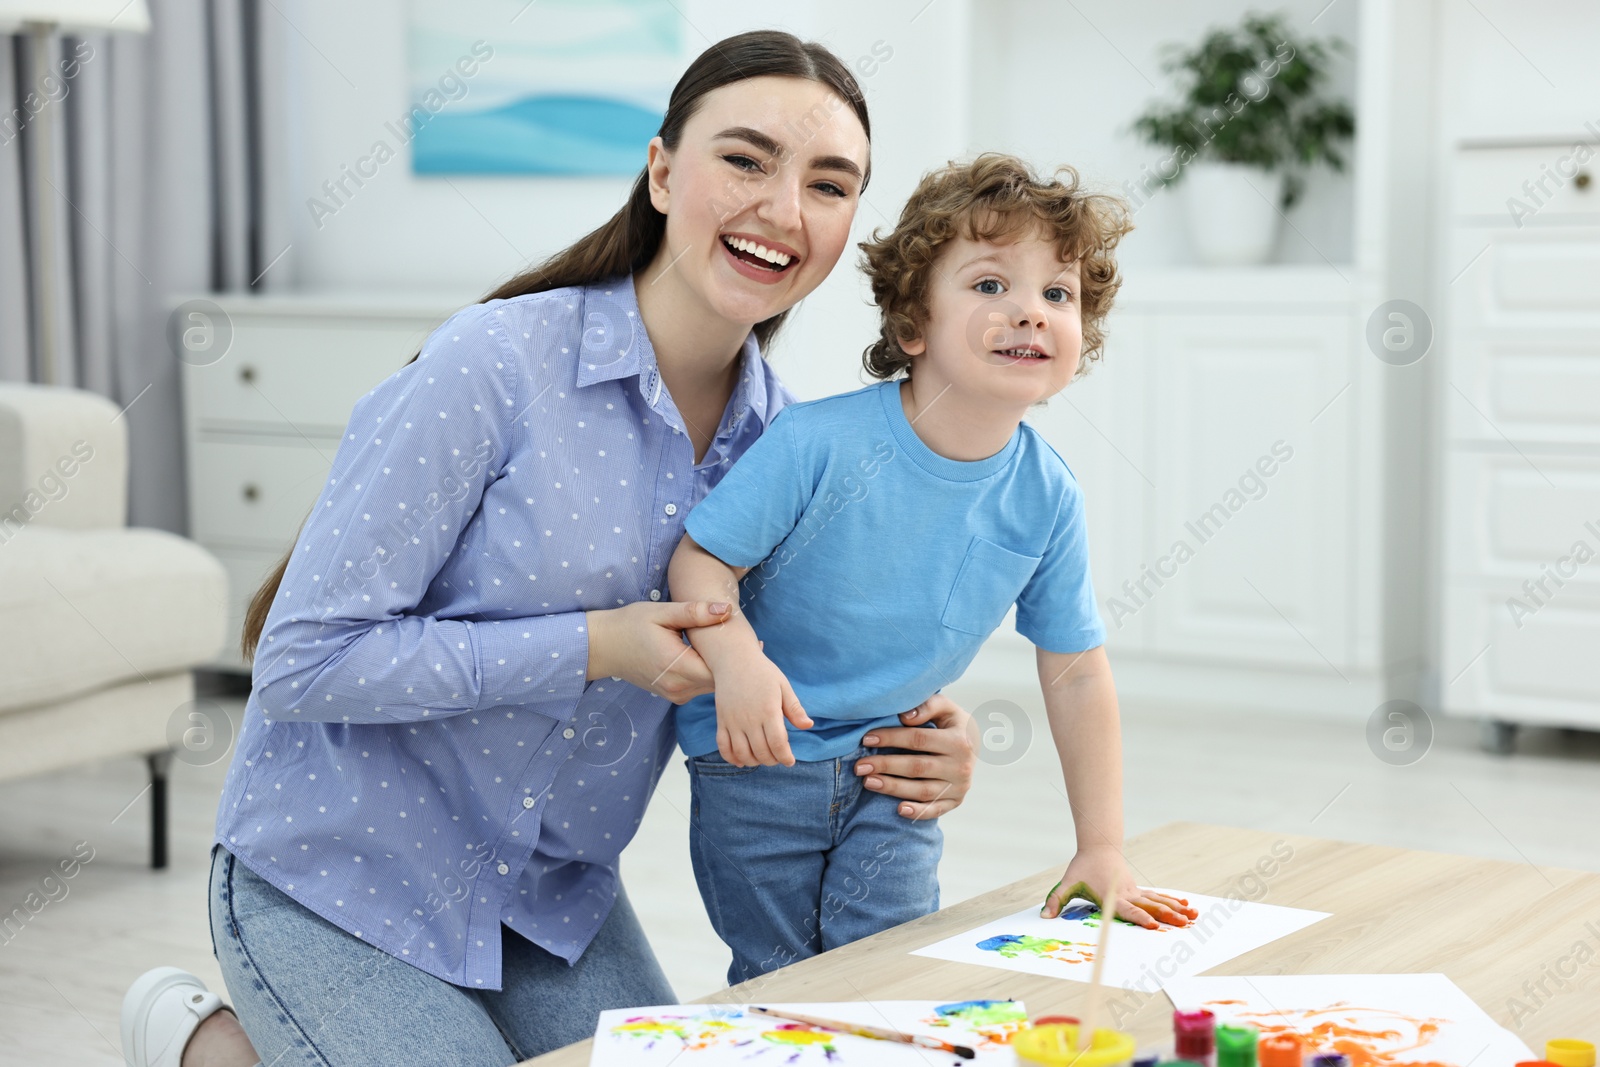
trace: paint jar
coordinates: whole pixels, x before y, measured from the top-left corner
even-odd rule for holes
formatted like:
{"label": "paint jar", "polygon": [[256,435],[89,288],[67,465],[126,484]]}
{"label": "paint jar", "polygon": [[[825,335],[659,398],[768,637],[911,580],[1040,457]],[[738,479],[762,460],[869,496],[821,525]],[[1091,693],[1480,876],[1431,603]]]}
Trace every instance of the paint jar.
{"label": "paint jar", "polygon": [[1304,1056],[1303,1042],[1297,1033],[1284,1033],[1264,1036],[1259,1040],[1258,1057],[1260,1067],[1302,1067]]}
{"label": "paint jar", "polygon": [[1546,1042],[1545,1059],[1561,1067],[1596,1067],[1596,1046],[1591,1042],[1575,1039],[1553,1039]]}
{"label": "paint jar", "polygon": [[1199,1063],[1207,1067],[1215,1067],[1215,1016],[1208,1010],[1200,1009],[1190,1011],[1178,1010],[1174,1012],[1173,1021],[1175,1041],[1174,1054],[1177,1059]]}
{"label": "paint jar", "polygon": [[1350,1057],[1343,1053],[1333,1052],[1335,1053],[1319,1053],[1311,1057],[1309,1061],[1309,1067],[1351,1067]]}
{"label": "paint jar", "polygon": [[1224,1025],[1217,1026],[1215,1033],[1217,1067],[1257,1067],[1257,1029],[1246,1025]]}
{"label": "paint jar", "polygon": [[1052,1067],[1131,1067],[1137,1044],[1130,1034],[1103,1028],[1095,1028],[1089,1049],[1080,1051],[1078,1047],[1078,1026],[1067,1024],[1051,1024],[1018,1031],[1009,1042],[1021,1062]]}

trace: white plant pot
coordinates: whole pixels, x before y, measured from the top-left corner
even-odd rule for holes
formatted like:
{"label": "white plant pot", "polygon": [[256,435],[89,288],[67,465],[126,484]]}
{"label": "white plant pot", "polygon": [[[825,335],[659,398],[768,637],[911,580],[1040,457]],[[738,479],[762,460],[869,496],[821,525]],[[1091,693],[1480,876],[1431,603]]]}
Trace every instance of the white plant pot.
{"label": "white plant pot", "polygon": [[1238,266],[1265,263],[1270,256],[1277,240],[1284,175],[1255,165],[1195,160],[1186,167],[1179,189],[1194,252],[1201,263],[1213,266]]}

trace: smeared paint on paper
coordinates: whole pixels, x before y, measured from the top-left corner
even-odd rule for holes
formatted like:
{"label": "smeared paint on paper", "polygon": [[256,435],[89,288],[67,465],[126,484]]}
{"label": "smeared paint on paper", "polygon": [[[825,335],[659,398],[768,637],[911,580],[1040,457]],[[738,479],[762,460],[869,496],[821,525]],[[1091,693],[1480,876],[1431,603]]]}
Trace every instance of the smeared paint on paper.
{"label": "smeared paint on paper", "polygon": [[1208,1007],[1220,1022],[1254,1025],[1263,1035],[1294,1033],[1301,1037],[1308,1054],[1337,1051],[1349,1056],[1353,1067],[1465,1067],[1469,1064],[1509,1063],[1533,1058],[1533,1053],[1442,974],[1404,974],[1396,975],[1310,975],[1181,979],[1168,984],[1166,991],[1177,1007]]}
{"label": "smeared paint on paper", "polygon": [[[928,1049],[849,1034],[765,1015],[751,1015],[744,1004],[659,1006],[601,1012],[591,1062],[594,1067],[679,1067],[732,1064],[778,1067],[846,1067],[852,1064],[927,1066]],[[1027,1025],[1026,1007],[1019,1001],[970,1000],[966,1001],[883,1001],[812,1004],[766,1004],[768,1008],[927,1035],[972,1047],[978,1055],[972,1063],[1009,1064],[1014,1059],[1006,1046],[1012,1034]]]}
{"label": "smeared paint on paper", "polygon": [[[1105,982],[1115,987],[1153,993],[1174,976],[1199,973],[1253,949],[1296,932],[1326,917],[1327,913],[1170,890],[1160,890],[1187,898],[1200,915],[1186,927],[1159,926],[1151,930],[1118,917],[1109,935],[1117,947],[1105,959]],[[1101,925],[1100,908],[1091,902],[1070,903],[1055,919],[1043,919],[1031,908],[917,950],[913,954],[1087,982],[1091,977]]]}
{"label": "smeared paint on paper", "polygon": [[986,1045],[1005,1046],[1017,1031],[1028,1026],[1028,1018],[1020,1002],[1013,1000],[969,1000],[939,1005],[934,1014],[924,1020],[930,1028],[929,1032],[941,1036],[937,1030],[962,1023],[981,1036],[983,1040],[974,1046],[979,1049]]}
{"label": "smeared paint on paper", "polygon": [[996,952],[1010,960],[1026,954],[1037,958],[1048,958],[1070,963],[1093,962],[1095,944],[1091,942],[1064,941],[1056,938],[1042,938],[1031,935],[1001,934],[978,941],[977,948],[987,951]]}

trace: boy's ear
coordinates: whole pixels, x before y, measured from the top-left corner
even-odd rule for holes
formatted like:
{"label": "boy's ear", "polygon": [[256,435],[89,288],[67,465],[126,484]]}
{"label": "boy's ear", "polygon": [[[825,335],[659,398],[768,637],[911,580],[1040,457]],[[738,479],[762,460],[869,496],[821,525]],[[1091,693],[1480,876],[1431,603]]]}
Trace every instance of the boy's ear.
{"label": "boy's ear", "polygon": [[926,343],[924,338],[919,335],[909,339],[900,339],[898,343],[902,351],[909,356],[920,356],[926,351]]}

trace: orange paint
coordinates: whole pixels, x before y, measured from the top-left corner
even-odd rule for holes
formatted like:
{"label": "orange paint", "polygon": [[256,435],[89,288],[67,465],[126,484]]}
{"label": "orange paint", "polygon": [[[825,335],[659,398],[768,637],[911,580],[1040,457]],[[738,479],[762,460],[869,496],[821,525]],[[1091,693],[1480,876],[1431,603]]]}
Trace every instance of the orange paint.
{"label": "orange paint", "polygon": [[[1424,1061],[1409,1056],[1428,1045],[1437,1037],[1441,1019],[1416,1017],[1388,1009],[1360,1007],[1343,1002],[1319,1009],[1299,1009],[1237,1013],[1235,1018],[1256,1024],[1261,1034],[1261,1067],[1273,1067],[1274,1061],[1267,1060],[1269,1043],[1286,1037],[1312,1052],[1341,1052],[1350,1058],[1352,1067],[1465,1067],[1430,1060]],[[1244,1003],[1238,1000],[1209,1001],[1207,1006]],[[1357,1025],[1356,1019],[1377,1020],[1377,1029],[1370,1021],[1364,1026]],[[1282,1063],[1299,1063],[1285,1058]]]}
{"label": "orange paint", "polygon": [[1260,1040],[1258,1050],[1258,1059],[1259,1067],[1301,1067],[1303,1056],[1303,1044],[1300,1035],[1295,1032],[1286,1030],[1280,1032],[1263,1034]]}

